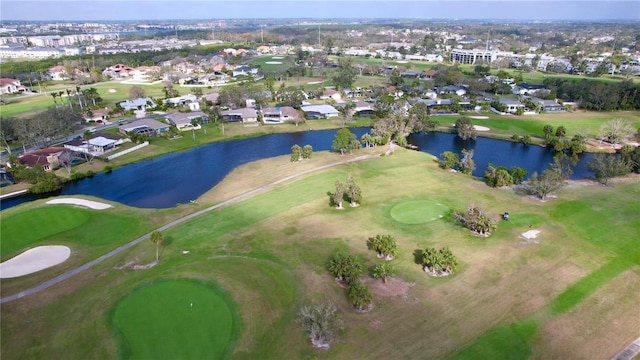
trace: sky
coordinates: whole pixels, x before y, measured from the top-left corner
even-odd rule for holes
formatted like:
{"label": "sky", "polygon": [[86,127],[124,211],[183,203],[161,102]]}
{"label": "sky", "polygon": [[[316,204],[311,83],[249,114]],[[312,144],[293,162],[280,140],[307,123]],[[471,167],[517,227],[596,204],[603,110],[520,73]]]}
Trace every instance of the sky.
{"label": "sky", "polygon": [[211,19],[310,18],[367,18],[446,19],[471,19],[556,20],[583,20],[587,21],[608,20],[628,20],[640,22],[640,0],[540,0],[536,1],[522,0],[478,0],[474,1],[462,0],[415,0],[411,1],[379,0],[291,0],[285,1],[263,0],[237,0],[233,1],[217,0],[102,0],[98,1],[86,0],[0,0],[0,21],[13,20],[65,20],[69,21],[130,20]]}

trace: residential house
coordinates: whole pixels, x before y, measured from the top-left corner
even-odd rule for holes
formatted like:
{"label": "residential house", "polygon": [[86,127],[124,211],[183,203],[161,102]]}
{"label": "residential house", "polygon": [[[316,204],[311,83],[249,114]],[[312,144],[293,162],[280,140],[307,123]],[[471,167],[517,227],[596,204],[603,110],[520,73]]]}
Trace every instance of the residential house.
{"label": "residential house", "polygon": [[67,150],[63,147],[51,147],[37,150],[18,156],[18,162],[23,165],[31,168],[40,167],[46,171],[50,171],[59,167],[60,159]]}
{"label": "residential house", "polygon": [[518,95],[530,95],[545,96],[549,94],[551,90],[547,86],[543,84],[535,85],[525,83],[521,83],[512,87],[512,93]]}
{"label": "residential house", "polygon": [[0,78],[0,94],[11,94],[21,92],[25,92],[29,90],[19,82],[20,80],[9,78]]}
{"label": "residential house", "polygon": [[364,117],[371,116],[374,114],[375,110],[374,105],[371,103],[363,101],[359,101],[355,104],[354,113],[355,115],[360,117]]}
{"label": "residential house", "polygon": [[258,117],[258,111],[254,108],[240,108],[238,109],[232,109],[220,112],[221,119],[224,121],[232,122],[253,123],[257,123]]}
{"label": "residential house", "polygon": [[507,110],[506,112],[509,113],[513,114],[517,112],[520,108],[524,110],[525,106],[519,101],[514,99],[504,98],[500,98],[499,101],[506,106]]}
{"label": "residential house", "polygon": [[302,110],[306,115],[310,119],[338,117],[339,113],[333,106],[325,104],[318,105],[312,105],[302,106]]}
{"label": "residential house", "polygon": [[136,134],[143,134],[152,136],[161,135],[169,132],[170,128],[168,124],[157,121],[153,119],[147,118],[143,118],[124,125],[119,126],[119,132],[125,134],[132,132]]}
{"label": "residential house", "polygon": [[96,109],[92,110],[87,114],[86,112],[84,116],[85,121],[90,122],[102,122],[106,121],[109,117],[110,116],[109,114],[111,110],[107,107],[106,107],[102,109]]}
{"label": "residential house", "polygon": [[531,100],[536,103],[540,105],[540,111],[545,112],[562,112],[567,111],[567,109],[564,105],[560,104],[555,100],[547,100],[536,98],[532,98]]}
{"label": "residential house", "polygon": [[115,149],[117,144],[118,145],[131,140],[119,136],[106,133],[93,133],[89,139],[79,139],[70,141],[64,144],[65,148],[75,152],[78,152],[99,155]]}
{"label": "residential house", "polygon": [[[195,129],[201,129],[200,124],[205,124],[210,122],[208,115],[201,111],[185,112],[184,114],[183,112],[170,113],[165,116],[170,123],[181,131],[185,131]],[[196,123],[194,126],[194,119]]]}
{"label": "residential house", "polygon": [[69,77],[64,66],[60,65],[58,65],[49,69],[48,72],[51,77],[51,80],[59,81],[63,80],[67,80],[70,78]]}
{"label": "residential house", "polygon": [[176,107],[188,106],[192,111],[201,109],[197,97],[193,94],[188,94],[181,96],[165,99],[163,100],[163,104],[169,104]]}
{"label": "residential house", "polygon": [[153,75],[160,70],[160,66],[140,66],[133,69],[129,72],[129,76],[131,76],[134,80],[141,81],[153,81]]}
{"label": "residential house", "polygon": [[253,68],[246,65],[241,65],[232,70],[234,71],[233,72],[232,76],[235,78],[239,76],[250,76],[255,77],[258,73],[258,68]]}
{"label": "residential house", "polygon": [[404,78],[408,78],[415,79],[419,77],[423,73],[419,71],[408,70],[400,73],[400,76]]}
{"label": "residential house", "polygon": [[466,94],[467,92],[465,88],[460,86],[450,85],[449,85],[442,87],[438,88],[438,93],[441,94],[454,94],[458,96],[462,96]]}
{"label": "residential house", "polygon": [[427,80],[432,80],[440,73],[436,70],[425,70],[427,71],[423,71],[421,75],[421,78]]}
{"label": "residential house", "polygon": [[337,102],[342,101],[340,92],[339,92],[332,88],[324,88],[322,96],[319,98],[325,100],[331,99]]}
{"label": "residential house", "polygon": [[133,100],[126,100],[115,103],[125,110],[145,110],[149,107],[152,108],[157,106],[150,97],[140,98]]}
{"label": "residential house", "polygon": [[109,76],[113,78],[128,77],[129,75],[133,70],[132,68],[123,64],[116,64],[107,68],[102,72],[103,76]]}
{"label": "residential house", "polygon": [[294,122],[301,121],[302,117],[299,111],[294,108],[290,106],[283,106],[281,107],[278,106],[274,107],[265,107],[261,109],[262,122],[269,124],[275,124],[289,122]]}

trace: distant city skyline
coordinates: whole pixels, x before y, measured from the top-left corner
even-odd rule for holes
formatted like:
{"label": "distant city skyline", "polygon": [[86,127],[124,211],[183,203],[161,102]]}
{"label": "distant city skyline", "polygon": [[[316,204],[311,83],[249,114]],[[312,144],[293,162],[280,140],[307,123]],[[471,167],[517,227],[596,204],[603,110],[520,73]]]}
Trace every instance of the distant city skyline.
{"label": "distant city skyline", "polygon": [[68,0],[33,1],[29,0],[0,0],[0,20],[53,21],[165,20],[220,19],[310,18],[315,19],[341,18],[384,19],[442,19],[515,20],[548,21],[559,20],[592,21],[622,20],[627,21],[640,21],[640,1],[613,0],[607,1],[597,0],[531,1],[527,0],[461,1],[456,0],[396,1],[367,0],[353,1],[319,0],[300,0],[278,1],[264,0],[214,1],[124,0],[82,1]]}

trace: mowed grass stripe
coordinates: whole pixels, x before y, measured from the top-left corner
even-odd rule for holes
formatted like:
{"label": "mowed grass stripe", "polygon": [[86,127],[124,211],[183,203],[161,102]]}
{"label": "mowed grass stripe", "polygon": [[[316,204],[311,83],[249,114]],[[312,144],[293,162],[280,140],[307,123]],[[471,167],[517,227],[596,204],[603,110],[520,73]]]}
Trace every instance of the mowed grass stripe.
{"label": "mowed grass stripe", "polygon": [[234,315],[230,306],[220,294],[220,290],[186,279],[157,282],[135,290],[118,304],[113,314],[113,320],[124,340],[122,355],[126,358],[147,359],[219,359],[224,357],[228,345],[236,334],[233,329]]}
{"label": "mowed grass stripe", "polygon": [[561,294],[552,302],[551,307],[554,314],[558,314],[566,312],[595,291],[600,287],[608,282],[626,270],[635,265],[632,261],[623,257],[619,257],[614,259],[597,270],[570,287]]}
{"label": "mowed grass stripe", "polygon": [[483,335],[471,345],[451,357],[451,359],[457,360],[470,359],[490,359],[513,360],[528,359],[532,353],[531,344],[533,337],[537,330],[537,326],[535,322],[530,320],[526,320],[508,326],[495,328]]}

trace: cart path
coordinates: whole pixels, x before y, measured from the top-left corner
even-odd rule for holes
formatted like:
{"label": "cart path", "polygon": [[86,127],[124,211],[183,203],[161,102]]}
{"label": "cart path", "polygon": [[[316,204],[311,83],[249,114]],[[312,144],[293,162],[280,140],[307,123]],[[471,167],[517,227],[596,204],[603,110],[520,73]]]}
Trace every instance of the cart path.
{"label": "cart path", "polygon": [[[306,170],[286,177],[236,196],[217,204],[175,220],[161,227],[153,231],[164,231],[206,213],[241,200],[292,179],[317,171],[336,166],[368,159],[379,157],[379,155],[365,155]],[[16,300],[43,290],[67,279],[121,252],[134,246],[150,237],[150,232],[105,254],[76,268],[67,271],[53,278],[42,283],[15,294],[0,298],[0,304]]]}
{"label": "cart path", "polygon": [[614,356],[611,360],[629,360],[634,359],[639,353],[640,355],[640,337],[630,344],[624,349],[619,353]]}

